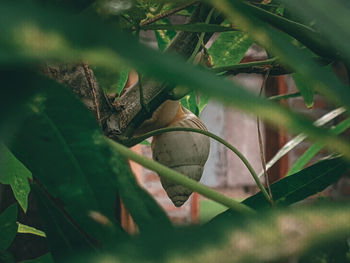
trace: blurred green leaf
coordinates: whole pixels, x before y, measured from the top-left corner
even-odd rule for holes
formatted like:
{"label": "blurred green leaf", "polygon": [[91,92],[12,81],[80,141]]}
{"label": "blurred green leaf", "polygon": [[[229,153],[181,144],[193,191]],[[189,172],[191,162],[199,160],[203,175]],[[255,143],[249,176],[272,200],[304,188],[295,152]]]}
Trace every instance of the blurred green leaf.
{"label": "blurred green leaf", "polygon": [[[104,24],[93,18],[84,16],[72,17],[57,10],[44,9],[39,6],[4,2],[0,3],[4,14],[0,19],[0,29],[3,33],[0,43],[0,65],[11,66],[38,64],[42,59],[49,60],[58,60],[68,62],[83,58],[88,61],[113,68],[117,68],[121,57],[126,65],[131,65],[136,69],[162,80],[175,85],[184,85],[200,91],[215,98],[221,99],[225,103],[231,105],[248,112],[258,114],[262,119],[295,132],[304,132],[312,139],[325,142],[329,148],[341,152],[350,159],[350,147],[348,143],[340,138],[336,138],[324,129],[316,128],[307,120],[278,105],[256,96],[234,83],[220,79],[204,70],[196,69],[182,60],[170,54],[162,54],[153,50],[143,47],[130,37],[117,31],[111,26]],[[312,86],[316,86],[334,101],[341,102],[348,106],[350,105],[350,94],[335,76],[323,71],[312,59],[308,59],[303,52],[297,49],[278,32],[274,31],[270,38],[265,38],[266,28],[257,20],[258,24],[248,22],[249,28],[253,30],[253,35],[270,48],[275,48],[274,52],[285,61],[287,66],[298,65],[297,70],[305,75],[313,77]],[[247,23],[246,12],[238,13],[237,18],[244,18]],[[222,11],[231,15],[230,7]],[[221,9],[221,0],[214,3]],[[273,39],[273,41],[266,42],[266,39]]]}
{"label": "blurred green leaf", "polygon": [[300,74],[296,73],[295,73],[292,75],[295,83],[304,100],[305,103],[308,108],[312,108],[314,103],[314,91],[308,84],[307,80],[304,79]]}
{"label": "blurred green leaf", "polygon": [[244,57],[246,53],[249,48],[254,42],[249,38],[248,34],[241,32],[223,32],[219,36],[208,50],[211,56],[213,61],[214,67],[228,66],[238,64]]}
{"label": "blurred green leaf", "polygon": [[342,241],[350,235],[350,228],[348,223],[350,219],[350,210],[348,205],[325,204],[321,206],[296,207],[288,209],[276,209],[262,212],[257,215],[243,218],[235,217],[202,227],[192,228],[183,228],[176,231],[150,236],[136,237],[132,243],[126,243],[120,248],[116,248],[96,257],[86,256],[75,262],[92,262],[96,263],[109,262],[160,262],[164,263],[187,262],[247,263],[272,262],[286,262],[298,258],[302,255],[322,246],[329,246],[337,242]]}
{"label": "blurred green leaf", "polygon": [[6,250],[4,249],[6,249],[10,246],[16,235],[18,226],[16,225],[18,209],[17,204],[13,204],[0,214],[0,249]]}
{"label": "blurred green leaf", "polygon": [[65,262],[65,259],[75,256],[82,252],[95,251],[97,243],[85,232],[81,228],[75,224],[73,220],[67,216],[66,212],[62,208],[58,208],[57,204],[36,184],[32,185],[32,189],[38,209],[39,214],[43,224],[52,256],[55,260],[55,262]]}
{"label": "blurred green leaf", "polygon": [[30,188],[28,180],[32,178],[31,172],[8,150],[6,146],[0,143],[0,183],[4,184],[8,184],[10,185],[16,199],[24,211],[25,212],[27,211],[28,203],[28,197],[30,190]]}
{"label": "blurred green leaf", "polygon": [[49,253],[47,254],[46,254],[40,257],[34,259],[22,261],[19,263],[54,263],[54,262],[50,253]]}
{"label": "blurred green leaf", "polygon": [[[315,155],[325,147],[325,145],[321,143],[318,143],[314,144],[306,150],[303,155],[301,155],[298,159],[292,166],[289,170],[287,176],[299,172]],[[350,128],[350,119],[346,119],[346,120],[335,126],[332,130],[335,134],[339,134]]]}
{"label": "blurred green leaf", "polygon": [[[118,190],[128,210],[141,230],[169,223],[165,214],[147,193],[138,186],[127,162],[122,156],[115,153],[108,146],[95,119],[84,105],[67,89],[43,77],[37,76],[38,92],[22,109],[21,115],[23,119],[8,141],[8,146],[13,152],[32,172],[34,177],[56,198],[60,199],[64,207],[83,229],[97,239],[102,239],[106,237],[89,216],[90,211],[96,211],[107,217],[110,221],[114,223],[116,197]],[[30,86],[34,84],[23,78],[23,86]]]}
{"label": "blurred green leaf", "polygon": [[348,64],[350,61],[350,49],[345,40],[343,39],[349,39],[350,35],[350,27],[348,26],[350,21],[348,13],[350,6],[349,1],[337,0],[330,0],[314,1],[310,0],[302,1],[293,1],[293,3],[284,0],[285,4],[288,9],[294,16],[304,20],[311,17],[318,22],[315,25],[317,32],[327,39],[329,45],[329,49],[333,49],[337,54],[339,58],[345,58]]}
{"label": "blurred green leaf", "polygon": [[199,115],[199,110],[197,100],[197,96],[196,92],[191,92],[191,93],[187,95],[180,100],[182,106],[189,110],[197,116]]}
{"label": "blurred green leaf", "polygon": [[17,221],[18,228],[17,232],[20,233],[27,234],[31,234],[43,237],[46,237],[46,235],[43,231],[36,229],[36,228],[25,225],[18,222]]}

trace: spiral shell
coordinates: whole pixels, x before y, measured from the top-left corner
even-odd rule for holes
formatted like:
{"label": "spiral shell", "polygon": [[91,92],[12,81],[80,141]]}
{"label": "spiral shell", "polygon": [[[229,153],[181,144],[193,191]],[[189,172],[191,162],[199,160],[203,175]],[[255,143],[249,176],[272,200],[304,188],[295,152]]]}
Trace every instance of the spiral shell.
{"label": "spiral shell", "polygon": [[[185,175],[194,180],[199,181],[203,173],[204,165],[208,158],[210,147],[210,141],[207,136],[197,133],[191,132],[177,131],[165,133],[155,136],[152,146],[153,159]],[[192,193],[192,191],[182,186],[167,180],[161,177],[161,183],[167,194],[176,207],[182,206]],[[179,108],[177,116],[174,120],[168,127],[185,127],[198,128],[203,130],[207,130],[204,124],[193,114],[184,108]]]}

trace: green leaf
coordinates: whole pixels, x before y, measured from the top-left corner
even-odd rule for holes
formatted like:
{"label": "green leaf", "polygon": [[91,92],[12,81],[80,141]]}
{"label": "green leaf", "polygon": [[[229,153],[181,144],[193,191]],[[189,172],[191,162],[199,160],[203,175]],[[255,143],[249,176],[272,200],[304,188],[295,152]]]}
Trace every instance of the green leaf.
{"label": "green leaf", "polygon": [[85,232],[76,225],[75,225],[73,221],[67,217],[66,212],[58,207],[37,184],[32,185],[32,189],[38,209],[39,214],[44,226],[45,231],[52,256],[55,260],[55,262],[64,262],[64,260],[77,254],[82,251],[95,251],[95,241]]}
{"label": "green leaf", "polygon": [[[298,159],[289,170],[287,176],[299,172],[315,155],[325,147],[325,145],[321,143],[317,143],[315,144],[314,144],[304,153]],[[350,119],[346,119],[346,120],[335,126],[332,130],[335,134],[339,134],[350,128]]]}
{"label": "green leaf", "polygon": [[197,96],[196,92],[191,92],[191,93],[187,95],[180,100],[181,101],[181,105],[192,112],[193,113],[198,116],[199,114],[199,110],[197,100]]}
{"label": "green leaf", "polygon": [[129,76],[130,68],[124,67],[120,72],[120,76],[117,84],[117,88],[116,91],[118,95],[120,95],[126,84]]}
{"label": "green leaf", "polygon": [[27,211],[28,203],[28,197],[30,190],[30,188],[28,180],[32,178],[31,172],[8,150],[6,146],[0,143],[0,183],[4,184],[8,184],[10,185],[16,199],[25,212]]}
{"label": "green leaf", "polygon": [[[324,160],[299,172],[282,179],[271,185],[272,194],[276,205],[282,206],[286,206],[302,200],[323,190],[330,185],[336,182],[349,168],[349,164],[340,158],[336,158],[328,160]],[[270,207],[270,205],[266,200],[264,196],[260,192],[246,199],[242,203],[254,209],[265,209]],[[217,216],[215,220],[222,218],[229,218],[233,215],[232,211],[228,210]]]}
{"label": "green leaf", "polygon": [[[330,185],[336,182],[349,168],[349,164],[340,158],[336,158],[334,159],[321,161],[299,172],[282,179],[271,185],[272,192],[276,205],[289,205],[302,200],[323,190]],[[264,198],[261,193],[259,193],[243,201],[243,203],[251,207],[251,208],[260,209],[269,207],[269,205]]]}
{"label": "green leaf", "polygon": [[213,61],[214,67],[218,67],[238,64],[244,57],[246,53],[249,48],[254,42],[249,38],[248,34],[241,32],[223,32],[219,36],[209,49],[209,53],[211,56]]}
{"label": "green leaf", "polygon": [[[158,45],[159,50],[161,51],[165,50],[165,49],[171,41],[176,35],[176,33],[174,30],[165,28],[166,29],[156,30],[155,29],[155,33]],[[168,21],[170,20],[166,18],[164,19],[160,22],[165,24],[159,24],[154,26],[172,26],[170,21]]]}
{"label": "green leaf", "polygon": [[19,263],[54,263],[54,262],[50,253],[49,253],[47,254],[46,254],[37,258],[29,260],[22,261]]}
{"label": "green leaf", "polygon": [[304,79],[300,74],[296,73],[292,75],[295,83],[302,96],[304,99],[305,103],[308,108],[312,108],[314,103],[314,91],[308,84],[307,80]]}
{"label": "green leaf", "polygon": [[17,222],[18,228],[17,232],[20,233],[27,234],[31,234],[43,237],[47,237],[46,236],[45,232],[44,232],[33,227],[32,227],[22,224],[21,223]]}
{"label": "green leaf", "polygon": [[[91,211],[96,211],[107,217],[110,222],[117,224],[114,219],[115,215],[115,203],[118,190],[125,204],[141,231],[149,228],[158,227],[163,224],[169,226],[170,222],[165,214],[148,194],[139,187],[125,159],[110,149],[95,119],[84,105],[67,89],[43,77],[37,76],[36,82],[31,82],[22,75],[22,82],[17,84],[24,86],[29,86],[39,83],[37,94],[22,108],[21,117],[23,118],[17,130],[12,133],[12,137],[8,137],[8,145],[16,156],[32,171],[33,175],[55,198],[59,198],[67,211],[85,231],[90,233],[93,237],[99,240],[107,237],[89,216]],[[122,230],[120,229],[119,235],[122,236]],[[12,85],[12,89],[18,88]]]}
{"label": "green leaf", "polygon": [[6,250],[4,249],[6,249],[10,246],[16,235],[18,227],[16,223],[17,219],[17,215],[18,211],[17,204],[14,204],[9,207],[2,213],[0,215],[0,249]]}

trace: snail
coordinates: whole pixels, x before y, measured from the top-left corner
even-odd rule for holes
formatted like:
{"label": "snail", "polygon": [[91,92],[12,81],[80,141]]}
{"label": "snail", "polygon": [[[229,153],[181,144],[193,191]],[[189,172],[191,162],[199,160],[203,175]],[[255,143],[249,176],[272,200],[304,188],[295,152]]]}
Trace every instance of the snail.
{"label": "snail", "polygon": [[[210,142],[209,137],[199,133],[180,131],[174,131],[157,135],[153,137],[151,148],[152,148],[152,156],[154,160],[168,167],[177,171],[194,180],[199,181],[202,175],[205,164],[208,158],[210,147]],[[176,100],[166,100],[154,111],[151,118],[144,121],[140,127],[135,131],[134,136],[139,136],[150,131],[167,127],[181,127],[196,128],[207,131],[205,125],[201,122],[197,116],[182,106],[180,102]],[[160,177],[161,183],[167,194],[175,206],[182,206],[193,192],[191,190]],[[130,72],[128,81],[130,82],[127,88],[138,85],[138,76],[136,72]]]}
{"label": "snail", "polygon": [[[164,165],[181,173],[194,180],[199,181],[202,175],[204,167],[209,155],[210,143],[209,137],[199,133],[180,131],[174,131],[161,134],[153,137],[152,146],[152,155],[154,160]],[[151,119],[146,121],[142,126],[146,131],[152,127],[157,128],[170,127],[189,127],[207,130],[204,124],[200,121],[198,117],[188,110],[181,106],[180,102],[167,100],[154,113]],[[192,193],[191,190],[165,179],[161,176],[161,183],[167,194],[175,206],[182,206]]]}

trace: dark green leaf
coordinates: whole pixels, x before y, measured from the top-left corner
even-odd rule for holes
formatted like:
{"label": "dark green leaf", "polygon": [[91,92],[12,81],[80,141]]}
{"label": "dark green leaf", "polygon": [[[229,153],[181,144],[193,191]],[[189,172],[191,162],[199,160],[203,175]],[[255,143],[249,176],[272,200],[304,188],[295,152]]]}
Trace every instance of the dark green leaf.
{"label": "dark green leaf", "polygon": [[[42,77],[38,77],[41,81],[37,94],[23,107],[21,115],[24,119],[17,131],[13,133],[8,145],[20,160],[33,172],[33,176],[37,178],[40,182],[55,198],[59,198],[68,212],[78,223],[83,229],[97,239],[102,239],[107,236],[94,223],[89,217],[90,211],[96,211],[107,217],[110,221],[114,223],[116,194],[118,190],[127,208],[141,230],[161,225],[165,222],[169,222],[165,214],[152,199],[140,189],[125,159],[113,152],[105,142],[95,118],[91,114],[85,106],[68,90]],[[32,86],[31,83],[24,79],[22,85]]]}
{"label": "dark green leaf", "polygon": [[214,67],[228,66],[238,64],[242,60],[250,46],[254,43],[249,37],[248,34],[241,32],[226,32],[220,34],[220,35],[208,50],[211,56],[213,61]]}
{"label": "dark green leaf", "polygon": [[95,250],[94,246],[97,245],[93,239],[85,232],[76,225],[67,215],[62,208],[58,208],[58,204],[53,201],[36,183],[32,187],[39,213],[44,226],[47,239],[52,255],[56,262],[64,262],[65,258],[71,257],[83,251],[93,251]]}
{"label": "dark green leaf", "polygon": [[22,261],[19,263],[54,263],[54,262],[50,253],[49,253],[47,254],[46,254],[37,258],[29,260]]}
{"label": "dark green leaf", "polygon": [[14,204],[9,207],[2,213],[0,215],[0,249],[6,250],[4,249],[6,249],[10,246],[16,235],[18,226],[17,225],[16,220],[17,222],[17,215],[18,211],[17,204]]}
{"label": "dark green leaf", "polygon": [[[329,160],[324,160],[299,172],[282,179],[271,185],[272,192],[276,205],[289,205],[302,200],[323,190],[330,185],[336,182],[349,168],[349,164],[340,158],[336,158]],[[264,198],[261,193],[259,193],[243,201],[243,203],[255,209],[260,209],[269,207],[269,205]]]}
{"label": "dark green leaf", "polygon": [[7,147],[0,143],[0,183],[4,184],[8,184],[10,185],[16,199],[25,212],[26,212],[28,205],[28,197],[30,190],[28,179],[32,179],[31,172],[19,161],[17,159],[7,148]]}
{"label": "dark green leaf", "polygon": [[[349,168],[349,164],[340,158],[337,158],[329,160],[324,160],[299,172],[282,179],[271,185],[272,194],[276,205],[282,206],[286,206],[302,200],[323,190],[330,185],[336,182]],[[259,193],[244,200],[243,203],[254,209],[262,209],[269,208],[270,205],[260,191]],[[232,211],[228,210],[218,216],[213,220],[229,217],[234,214]]]}

